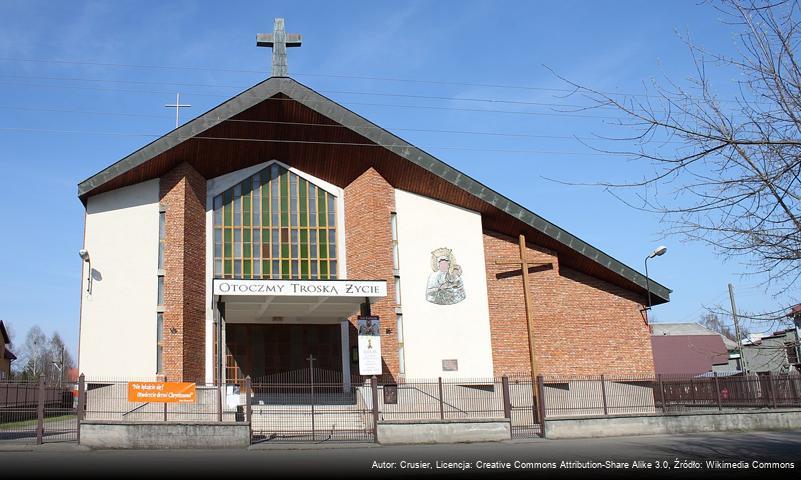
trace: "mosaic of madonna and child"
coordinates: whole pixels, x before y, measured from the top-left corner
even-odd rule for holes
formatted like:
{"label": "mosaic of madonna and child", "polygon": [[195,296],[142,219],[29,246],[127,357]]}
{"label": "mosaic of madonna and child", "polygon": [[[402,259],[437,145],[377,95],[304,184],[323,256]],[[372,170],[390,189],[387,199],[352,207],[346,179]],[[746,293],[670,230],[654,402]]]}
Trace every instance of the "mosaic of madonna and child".
{"label": "mosaic of madonna and child", "polygon": [[429,276],[427,284],[426,297],[427,301],[439,305],[451,305],[456,304],[462,301],[466,298],[462,276],[462,270],[461,266],[457,264],[451,249],[443,247],[431,252],[431,268],[433,272]]}

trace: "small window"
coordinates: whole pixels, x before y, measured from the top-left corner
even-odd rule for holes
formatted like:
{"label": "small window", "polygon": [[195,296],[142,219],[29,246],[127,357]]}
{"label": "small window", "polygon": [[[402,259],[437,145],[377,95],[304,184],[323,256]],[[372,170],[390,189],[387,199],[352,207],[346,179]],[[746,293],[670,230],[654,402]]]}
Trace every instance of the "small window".
{"label": "small window", "polygon": [[163,306],[164,304],[164,276],[159,275],[161,276],[158,276],[157,285],[157,305],[159,306]]}
{"label": "small window", "polygon": [[399,260],[398,243],[397,220],[397,214],[393,212],[391,215],[392,248],[393,262],[393,267],[395,270],[399,270]]}
{"label": "small window", "polygon": [[399,366],[399,373],[403,375],[404,373],[405,375],[405,360],[404,347],[401,345],[398,346]]}
{"label": "small window", "polygon": [[401,304],[401,281],[400,276],[395,276],[394,278],[395,294],[395,299],[396,305],[400,306]]}
{"label": "small window", "polygon": [[166,223],[166,212],[162,211],[163,212],[159,212],[159,223],[158,242],[159,240],[158,249],[158,264],[157,268],[161,270],[164,268],[164,250],[166,231],[165,225]]}
{"label": "small window", "polygon": [[397,340],[399,343],[403,343],[403,318],[402,314],[396,314],[396,332]]}
{"label": "small window", "polygon": [[788,362],[791,366],[799,363],[799,359],[798,348],[795,343],[785,343]]}
{"label": "small window", "polygon": [[156,357],[156,373],[159,374],[163,373],[163,313],[157,313],[157,334]]}

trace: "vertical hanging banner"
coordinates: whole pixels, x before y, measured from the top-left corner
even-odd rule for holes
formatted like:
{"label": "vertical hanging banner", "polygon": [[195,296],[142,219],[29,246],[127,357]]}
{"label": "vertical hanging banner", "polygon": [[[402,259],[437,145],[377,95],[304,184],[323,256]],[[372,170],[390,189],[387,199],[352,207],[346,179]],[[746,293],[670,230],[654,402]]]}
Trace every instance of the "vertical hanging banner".
{"label": "vertical hanging banner", "polygon": [[382,372],[381,347],[380,326],[380,320],[378,316],[358,316],[358,337],[359,359],[359,375],[380,375]]}

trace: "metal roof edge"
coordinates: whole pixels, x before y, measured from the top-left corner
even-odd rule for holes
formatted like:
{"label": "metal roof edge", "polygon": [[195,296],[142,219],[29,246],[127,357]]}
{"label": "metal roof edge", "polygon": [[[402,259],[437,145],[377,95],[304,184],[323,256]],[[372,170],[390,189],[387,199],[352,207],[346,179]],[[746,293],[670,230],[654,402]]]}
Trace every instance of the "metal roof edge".
{"label": "metal roof edge", "polygon": [[[614,272],[641,287],[646,288],[646,276],[609,255],[474,179],[399,137],[291,78],[292,82],[290,90],[283,92],[295,100],[404,158],[438,176],[523,222],[587,258]],[[652,294],[665,302],[669,302],[669,297],[672,290],[649,278]],[[321,104],[326,108],[317,108]]]}
{"label": "metal roof edge", "polygon": [[270,97],[281,91],[280,84],[287,78],[279,77],[270,77],[200,115],[192,120],[160,137],[79,183],[78,188],[79,198],[114,178],[144,163],[154,157],[190,138],[195,136]]}
{"label": "metal roof edge", "polygon": [[[82,197],[103,184],[196,135],[238,114],[277,93],[283,93],[294,100],[438,176],[528,225],[594,262],[645,289],[647,280],[644,275],[577,237],[417,147],[332,100],[289,77],[270,77],[206,112],[180,127],[166,134],[78,184],[78,196]],[[652,295],[656,296],[657,303],[668,302],[672,290],[649,278]]]}

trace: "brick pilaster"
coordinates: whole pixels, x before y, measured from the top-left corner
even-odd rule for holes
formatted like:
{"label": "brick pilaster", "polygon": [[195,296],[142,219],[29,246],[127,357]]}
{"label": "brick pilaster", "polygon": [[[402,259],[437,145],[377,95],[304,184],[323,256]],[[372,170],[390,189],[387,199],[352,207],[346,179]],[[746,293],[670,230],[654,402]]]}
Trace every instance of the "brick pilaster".
{"label": "brick pilaster", "polygon": [[[347,256],[347,277],[353,279],[377,280],[382,279],[387,281],[387,296],[372,305],[372,314],[380,316],[381,326],[381,340],[384,374],[398,375],[399,370],[398,345],[396,328],[395,299],[395,290],[392,253],[391,214],[394,210],[394,189],[374,168],[369,168],[344,189],[345,211],[345,225]],[[355,327],[356,315],[348,319]],[[353,333],[351,345],[355,345],[355,333]]]}
{"label": "brick pilaster", "polygon": [[206,255],[205,246],[205,215],[206,179],[185,161],[162,176],[160,180],[160,200],[162,207],[166,209],[164,263],[164,354],[163,362],[165,375],[169,381],[192,381],[203,382],[205,378],[205,312],[204,308]]}

